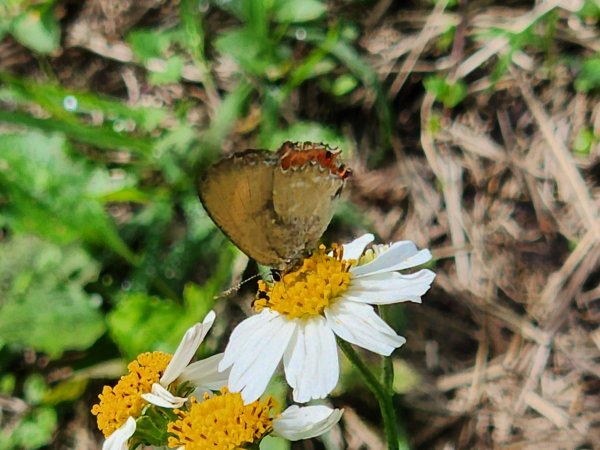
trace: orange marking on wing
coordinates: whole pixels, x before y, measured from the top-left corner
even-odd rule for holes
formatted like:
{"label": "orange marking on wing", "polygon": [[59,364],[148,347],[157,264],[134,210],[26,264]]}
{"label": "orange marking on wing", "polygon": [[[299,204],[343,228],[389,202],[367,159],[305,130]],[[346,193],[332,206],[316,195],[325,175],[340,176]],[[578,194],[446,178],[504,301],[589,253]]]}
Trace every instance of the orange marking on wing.
{"label": "orange marking on wing", "polygon": [[324,169],[328,169],[332,175],[336,175],[343,179],[348,178],[353,172],[337,159],[341,152],[339,149],[333,149],[326,145],[308,142],[300,143],[293,143],[288,141],[284,143],[278,151],[280,167],[284,170],[292,168],[301,168],[312,163],[316,163]]}

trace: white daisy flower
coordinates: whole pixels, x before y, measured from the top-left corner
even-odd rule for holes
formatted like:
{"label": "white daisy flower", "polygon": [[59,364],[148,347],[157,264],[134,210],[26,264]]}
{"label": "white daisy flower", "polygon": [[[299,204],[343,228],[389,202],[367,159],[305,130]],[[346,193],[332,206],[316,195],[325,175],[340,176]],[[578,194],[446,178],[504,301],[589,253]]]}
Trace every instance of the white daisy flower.
{"label": "white daisy flower", "polygon": [[330,430],[341,418],[342,410],[334,409],[321,405],[302,407],[294,405],[279,414],[276,403],[271,397],[245,404],[240,394],[231,392],[225,387],[215,395],[205,394],[203,401],[198,401],[192,396],[190,406],[180,410],[174,410],[179,419],[168,424],[167,429],[170,435],[168,442],[168,447],[183,450],[206,448],[230,449],[251,448],[268,435],[278,436],[293,441],[315,437],[323,434]]}
{"label": "white daisy flower", "polygon": [[92,407],[92,414],[97,416],[98,427],[107,438],[103,445],[103,450],[119,450],[127,448],[127,443],[136,430],[136,420],[148,403],[167,408],[178,408],[188,399],[174,395],[167,389],[174,381],[187,382],[198,391],[218,390],[227,383],[228,373],[218,372],[218,365],[224,354],[218,354],[206,359],[189,364],[215,320],[215,313],[211,310],[202,322],[195,325],[188,329],[173,356],[160,352],[150,352],[141,354],[127,366],[129,373],[121,377],[114,387],[105,386],[99,396],[100,402]]}
{"label": "white daisy flower", "polygon": [[339,365],[335,336],[376,353],[386,356],[405,343],[405,339],[380,318],[371,305],[383,305],[406,301],[421,303],[421,297],[429,288],[436,274],[426,268],[410,274],[401,274],[397,272],[420,265],[432,259],[429,250],[418,250],[412,241],[402,241],[387,245],[375,246],[365,252],[365,247],[375,239],[372,234],[367,234],[342,247],[334,246],[333,253],[326,254],[324,246],[304,261],[301,268],[283,274],[281,280],[270,284],[259,282],[259,295],[253,306],[260,313],[245,320],[234,329],[219,367],[220,371],[231,368],[228,385],[232,392],[240,392],[246,402],[252,402],[261,396],[282,358],[287,382],[293,389],[293,400],[301,403],[327,396],[336,386],[339,376]]}

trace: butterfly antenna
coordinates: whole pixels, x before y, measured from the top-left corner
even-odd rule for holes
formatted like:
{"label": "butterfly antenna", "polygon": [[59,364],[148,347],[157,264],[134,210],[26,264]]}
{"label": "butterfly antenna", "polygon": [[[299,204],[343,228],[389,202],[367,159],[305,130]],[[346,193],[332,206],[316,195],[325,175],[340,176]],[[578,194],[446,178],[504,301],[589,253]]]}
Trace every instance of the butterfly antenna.
{"label": "butterfly antenna", "polygon": [[254,275],[241,281],[235,285],[217,295],[216,294],[213,298],[214,300],[218,300],[227,297],[233,293],[238,291],[242,286],[248,282],[260,277],[260,274],[256,274]]}

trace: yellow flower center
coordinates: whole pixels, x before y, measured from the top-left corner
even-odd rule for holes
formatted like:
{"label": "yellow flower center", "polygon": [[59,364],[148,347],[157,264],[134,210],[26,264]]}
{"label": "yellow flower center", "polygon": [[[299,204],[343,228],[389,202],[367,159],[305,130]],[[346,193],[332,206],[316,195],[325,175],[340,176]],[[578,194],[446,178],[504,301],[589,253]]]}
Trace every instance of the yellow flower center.
{"label": "yellow flower center", "polygon": [[288,272],[283,275],[280,281],[268,284],[263,281],[259,281],[259,290],[253,306],[258,313],[264,308],[269,308],[291,319],[322,315],[325,308],[331,304],[347,289],[351,279],[351,275],[348,270],[355,262],[354,260],[343,260],[343,248],[333,244],[333,256],[328,255],[323,245],[311,256],[305,259],[299,269]]}
{"label": "yellow flower center", "polygon": [[140,396],[144,393],[149,393],[153,383],[158,382],[171,359],[171,355],[160,352],[148,352],[139,355],[136,360],[132,361],[128,366],[129,373],[121,377],[114,387],[105,386],[99,396],[100,402],[92,407],[91,413],[97,416],[97,426],[103,433],[107,438],[126,421],[128,417],[138,417],[146,403]]}
{"label": "yellow flower center", "polygon": [[276,405],[271,396],[264,401],[258,400],[245,406],[240,393],[230,393],[224,386],[221,390],[221,395],[215,395],[211,398],[208,393],[204,394],[204,401],[200,403],[192,396],[189,411],[175,410],[180,419],[168,424],[168,430],[173,436],[169,437],[168,443],[169,447],[174,448],[182,446],[187,450],[225,450],[241,448],[258,441],[272,430],[272,424]]}

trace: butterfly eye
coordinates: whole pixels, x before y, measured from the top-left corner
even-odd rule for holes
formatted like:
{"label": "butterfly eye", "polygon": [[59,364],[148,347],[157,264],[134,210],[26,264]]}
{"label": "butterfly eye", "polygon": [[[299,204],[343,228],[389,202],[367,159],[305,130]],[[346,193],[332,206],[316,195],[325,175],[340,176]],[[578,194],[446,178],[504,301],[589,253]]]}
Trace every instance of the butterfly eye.
{"label": "butterfly eye", "polygon": [[274,282],[278,282],[281,281],[281,275],[280,271],[273,269],[271,271],[271,276]]}

